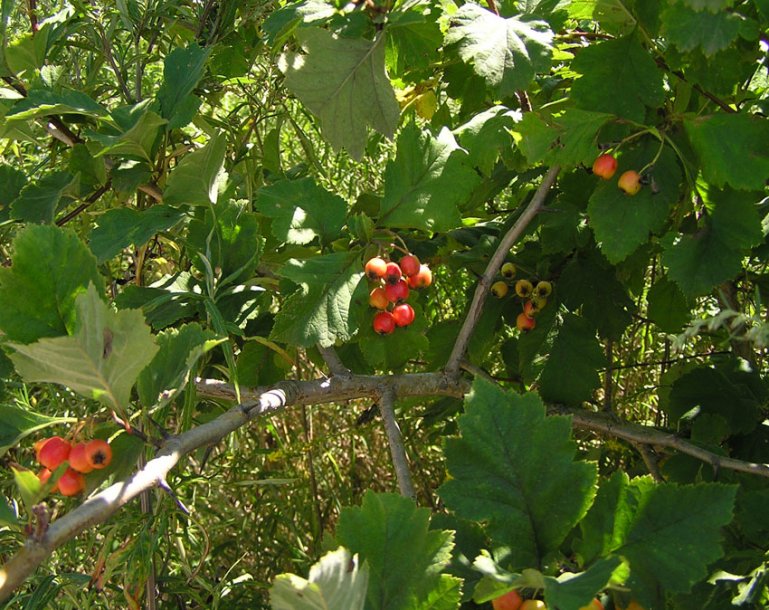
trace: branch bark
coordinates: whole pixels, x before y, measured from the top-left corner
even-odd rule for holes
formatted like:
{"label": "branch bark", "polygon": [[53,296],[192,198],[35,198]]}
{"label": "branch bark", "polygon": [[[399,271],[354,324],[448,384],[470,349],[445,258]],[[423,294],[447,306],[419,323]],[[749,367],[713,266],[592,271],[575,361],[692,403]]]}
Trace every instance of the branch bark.
{"label": "branch bark", "polygon": [[387,436],[396,477],[401,495],[416,500],[416,495],[400,428],[395,418],[394,407],[396,394],[388,384],[382,392],[379,402],[379,406]]}
{"label": "branch bark", "polygon": [[[184,455],[202,447],[214,444],[233,431],[262,415],[276,412],[288,406],[338,402],[361,397],[378,397],[382,390],[382,383],[388,384],[402,396],[427,396],[440,395],[461,397],[470,388],[465,381],[449,379],[444,373],[426,373],[393,377],[369,376],[344,377],[309,381],[285,381],[270,387],[241,392],[243,403],[231,409],[212,421],[165,441],[157,455],[127,481],[118,482],[86,500],[78,507],[53,522],[41,536],[27,539],[25,545],[0,568],[0,601],[6,600],[57,548],[89,528],[107,520],[123,506],[147,490],[157,486],[166,486],[166,476]],[[233,400],[235,396],[234,389],[224,384],[208,381],[199,381],[198,386],[205,395]]]}
{"label": "branch bark", "polygon": [[521,236],[529,224],[539,212],[560,170],[559,166],[553,166],[548,171],[529,204],[511,228],[504,236],[500,242],[476,288],[473,299],[469,307],[467,315],[458,335],[445,369],[448,374],[454,376],[458,374],[466,349],[480,317],[484,303],[489,294],[490,288],[507,253],[513,245]]}

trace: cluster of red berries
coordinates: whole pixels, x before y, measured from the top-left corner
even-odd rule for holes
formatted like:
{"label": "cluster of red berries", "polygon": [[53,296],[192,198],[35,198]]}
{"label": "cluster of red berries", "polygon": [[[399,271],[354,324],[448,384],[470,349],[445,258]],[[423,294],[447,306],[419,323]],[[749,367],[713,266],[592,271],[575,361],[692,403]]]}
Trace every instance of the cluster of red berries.
{"label": "cluster of red berries", "polygon": [[[617,169],[617,160],[613,155],[606,153],[597,157],[593,164],[592,170],[594,174],[605,180],[610,180],[614,175]],[[628,195],[633,196],[639,192],[642,186],[642,178],[638,171],[632,170],[628,170],[621,174],[618,180],[618,187]]]}
{"label": "cluster of red berries", "polygon": [[387,335],[393,332],[396,327],[406,327],[415,320],[415,312],[412,306],[405,302],[408,298],[411,290],[428,287],[432,282],[432,273],[428,266],[424,264],[413,254],[405,254],[398,263],[379,257],[370,258],[365,265],[365,272],[369,280],[379,284],[370,291],[369,304],[378,310],[373,319],[373,328],[378,334]]}
{"label": "cluster of red berries", "polygon": [[67,460],[68,466],[66,470],[57,480],[54,490],[65,496],[73,496],[85,490],[85,479],[83,475],[108,466],[112,459],[112,451],[109,443],[100,439],[95,439],[85,442],[80,442],[73,445],[67,440],[56,435],[36,442],[34,446],[37,460],[43,468],[37,475],[41,483],[46,483],[57,468]]}
{"label": "cluster of red berries", "polygon": [[[529,279],[519,279],[514,286],[515,294],[523,300],[522,306],[523,310],[516,320],[517,329],[525,332],[536,328],[535,316],[547,303],[547,299],[552,292],[552,284],[547,281],[539,281],[535,286]],[[501,300],[509,293],[509,286],[506,280],[512,280],[516,274],[516,266],[510,262],[505,262],[500,269],[500,273],[504,279],[494,282],[490,289],[493,295]]]}

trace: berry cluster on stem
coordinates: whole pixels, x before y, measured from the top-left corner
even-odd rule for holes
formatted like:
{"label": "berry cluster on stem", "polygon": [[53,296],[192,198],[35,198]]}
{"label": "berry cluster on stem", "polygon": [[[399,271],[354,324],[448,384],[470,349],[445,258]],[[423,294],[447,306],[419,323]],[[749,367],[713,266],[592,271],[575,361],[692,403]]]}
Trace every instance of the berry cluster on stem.
{"label": "berry cluster on stem", "polygon": [[35,443],[36,458],[42,468],[38,474],[38,478],[43,485],[48,482],[54,471],[60,467],[64,462],[68,463],[67,468],[58,479],[53,489],[65,496],[73,496],[85,490],[85,479],[83,475],[107,467],[112,459],[112,450],[108,442],[101,439],[95,439],[73,444],[69,441],[59,436],[52,436],[41,440]]}
{"label": "berry cluster on stem", "polygon": [[373,328],[380,335],[390,335],[396,328],[409,326],[415,320],[415,312],[412,306],[406,302],[412,290],[430,286],[432,282],[432,273],[428,266],[420,262],[417,256],[409,253],[402,257],[398,263],[377,256],[368,260],[365,265],[365,272],[370,281],[377,284],[369,293],[369,305],[378,310],[373,319]]}
{"label": "berry cluster on stem", "polygon": [[[522,305],[523,310],[516,319],[516,325],[519,331],[526,332],[532,330],[536,327],[535,315],[547,304],[547,299],[552,292],[552,284],[547,281],[539,281],[535,286],[529,279],[518,279],[514,285],[514,290],[517,297],[523,299]],[[515,279],[517,270],[514,264],[506,261],[500,268],[500,275],[504,278],[493,283],[490,290],[495,297],[501,299],[508,295],[509,289],[508,281]]]}

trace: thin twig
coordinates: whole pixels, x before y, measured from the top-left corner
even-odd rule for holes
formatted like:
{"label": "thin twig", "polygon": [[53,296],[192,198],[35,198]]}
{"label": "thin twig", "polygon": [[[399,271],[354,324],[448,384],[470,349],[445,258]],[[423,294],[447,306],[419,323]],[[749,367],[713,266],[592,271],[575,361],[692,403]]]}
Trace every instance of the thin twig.
{"label": "thin twig", "polygon": [[659,469],[658,460],[655,453],[648,445],[641,443],[632,443],[641,456],[649,472],[657,482],[664,482],[664,478]]}
{"label": "thin twig", "polygon": [[393,465],[401,495],[416,500],[416,494],[411,475],[400,429],[396,420],[394,412],[395,393],[391,385],[387,385],[381,394],[379,405],[388,439]]}
{"label": "thin twig", "polygon": [[448,374],[454,376],[458,374],[461,362],[481,314],[483,305],[489,293],[492,284],[505,257],[512,246],[521,236],[529,224],[539,212],[560,170],[559,166],[553,166],[548,171],[529,204],[518,219],[500,242],[476,288],[475,293],[464,322],[453,348],[445,369]]}
{"label": "thin twig", "polygon": [[605,352],[607,361],[607,367],[604,374],[604,389],[603,410],[610,413],[613,409],[613,341],[609,338],[606,342]]}
{"label": "thin twig", "polygon": [[349,376],[351,372],[344,364],[336,351],[332,346],[326,347],[318,344],[318,349],[329,369],[332,374],[338,376]]}

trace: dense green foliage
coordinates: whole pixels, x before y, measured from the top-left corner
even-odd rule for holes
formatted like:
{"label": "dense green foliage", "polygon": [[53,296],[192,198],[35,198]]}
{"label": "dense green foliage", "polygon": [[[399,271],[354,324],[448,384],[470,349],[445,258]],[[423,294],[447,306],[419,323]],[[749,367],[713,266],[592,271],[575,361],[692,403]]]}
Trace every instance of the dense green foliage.
{"label": "dense green foliage", "polygon": [[[490,607],[489,600],[514,587],[556,610],[578,610],[598,595],[610,610],[636,600],[647,609],[769,608],[766,554],[769,550],[769,363],[767,359],[769,120],[769,2],[721,0],[361,0],[120,0],[113,2],[0,2],[0,258],[0,455],[3,465],[0,534],[0,589],[12,555],[83,501],[50,494],[35,475],[34,441],[52,434],[109,438],[116,459],[88,481],[88,493],[128,478],[170,440],[218,419],[249,389],[331,375],[336,357],[355,375],[381,375],[383,393],[394,374],[442,372],[468,382],[466,396],[395,397],[417,499],[398,497],[386,439],[365,393],[342,404],[288,405],[183,458],[161,486],[59,547],[8,601],[11,608],[322,608],[410,610]],[[398,257],[412,251],[434,271],[432,286],[411,292],[415,323],[383,337],[372,329],[364,262],[374,255]],[[503,298],[488,296],[488,280],[504,280],[488,263],[533,199],[545,204],[503,258],[517,269]],[[514,290],[519,279],[552,284],[531,332],[515,328],[525,302]],[[450,358],[468,314],[487,296],[461,362]],[[590,170],[602,151],[618,159],[617,174],[605,181]],[[642,174],[639,194],[626,195],[616,180],[629,169]],[[195,378],[227,381],[230,395],[213,392]]]}

